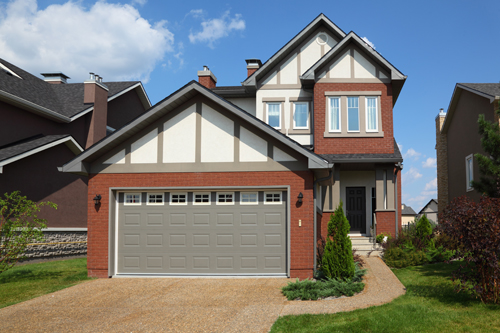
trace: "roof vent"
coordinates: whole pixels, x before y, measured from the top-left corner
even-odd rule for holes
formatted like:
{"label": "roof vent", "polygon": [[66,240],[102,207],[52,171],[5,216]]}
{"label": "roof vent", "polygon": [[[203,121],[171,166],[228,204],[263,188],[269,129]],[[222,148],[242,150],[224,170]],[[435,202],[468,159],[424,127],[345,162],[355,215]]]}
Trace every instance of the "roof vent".
{"label": "roof vent", "polygon": [[443,108],[440,108],[439,116],[444,116],[447,114],[445,113]]}
{"label": "roof vent", "polygon": [[44,76],[44,81],[53,84],[63,84],[67,83],[67,79],[69,79],[71,78],[61,72],[53,72],[51,73],[41,73],[42,76]]}

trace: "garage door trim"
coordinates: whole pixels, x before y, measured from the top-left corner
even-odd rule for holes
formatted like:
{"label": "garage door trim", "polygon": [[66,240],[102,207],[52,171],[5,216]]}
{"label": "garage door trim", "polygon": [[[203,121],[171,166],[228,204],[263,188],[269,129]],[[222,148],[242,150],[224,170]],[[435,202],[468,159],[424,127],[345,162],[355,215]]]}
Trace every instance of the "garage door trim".
{"label": "garage door trim", "polygon": [[[154,276],[158,277],[165,276],[184,276],[188,277],[199,276],[203,276],[207,277],[212,276],[216,277],[229,276],[286,276],[290,277],[290,261],[291,263],[290,250],[291,205],[290,196],[290,185],[285,185],[281,186],[276,185],[272,186],[217,186],[195,187],[109,187],[109,241],[108,272],[109,276]],[[285,222],[286,240],[287,243],[285,248],[286,252],[285,258],[286,262],[286,273],[275,273],[263,274],[257,273],[253,274],[245,273],[218,273],[206,273],[202,274],[182,273],[153,273],[149,274],[141,273],[122,273],[118,274],[118,266],[116,262],[118,255],[118,243],[119,201],[119,197],[118,193],[131,191],[152,192],[161,190],[166,192],[171,191],[222,191],[234,191],[257,190],[261,191],[270,190],[279,190],[286,191],[287,198],[285,210],[286,216]]]}

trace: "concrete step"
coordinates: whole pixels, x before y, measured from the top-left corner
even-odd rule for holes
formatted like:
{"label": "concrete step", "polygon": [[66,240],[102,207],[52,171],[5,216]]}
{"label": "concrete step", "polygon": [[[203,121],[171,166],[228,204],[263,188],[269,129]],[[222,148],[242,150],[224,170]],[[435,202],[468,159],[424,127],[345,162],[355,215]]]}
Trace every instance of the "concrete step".
{"label": "concrete step", "polygon": [[381,257],[382,251],[372,250],[356,250],[356,254],[358,254],[365,257],[373,257],[377,256]]}

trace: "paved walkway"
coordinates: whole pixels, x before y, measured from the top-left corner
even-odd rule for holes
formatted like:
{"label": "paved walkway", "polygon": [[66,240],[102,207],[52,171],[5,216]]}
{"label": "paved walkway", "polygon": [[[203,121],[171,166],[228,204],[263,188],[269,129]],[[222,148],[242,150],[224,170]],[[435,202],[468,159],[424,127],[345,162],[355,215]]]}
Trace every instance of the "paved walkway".
{"label": "paved walkway", "polygon": [[332,313],[377,305],[389,302],[405,292],[402,284],[378,257],[366,258],[368,271],[365,290],[354,297],[323,301],[288,301],[281,295],[280,288],[288,283],[290,279],[178,279],[128,278],[102,279],[91,281],[28,301],[11,306],[0,310],[1,331],[10,332],[268,332],[275,320],[280,316],[291,314],[312,313]]}

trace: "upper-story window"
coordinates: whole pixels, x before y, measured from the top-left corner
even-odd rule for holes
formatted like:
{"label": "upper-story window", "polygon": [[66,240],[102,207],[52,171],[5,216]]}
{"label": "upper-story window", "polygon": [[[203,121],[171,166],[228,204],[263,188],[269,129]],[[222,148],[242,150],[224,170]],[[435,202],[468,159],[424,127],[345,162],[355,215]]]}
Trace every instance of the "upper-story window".
{"label": "upper-story window", "polygon": [[348,106],[347,110],[348,122],[348,132],[359,132],[359,97],[348,97]]}
{"label": "upper-story window", "polygon": [[272,127],[276,129],[281,129],[281,103],[267,103],[267,123]]}
{"label": "upper-story window", "polygon": [[473,190],[472,181],[474,180],[473,173],[473,155],[471,154],[466,157],[466,190],[469,191]]}
{"label": "upper-story window", "polygon": [[308,129],[309,127],[309,103],[307,102],[295,102],[293,105],[294,110],[293,117],[293,128],[296,129]]}
{"label": "upper-story window", "polygon": [[381,98],[382,92],[378,91],[325,91],[326,110],[325,117],[325,128],[324,137],[384,137],[381,118]]}
{"label": "upper-story window", "polygon": [[377,101],[377,97],[366,97],[366,102],[365,100],[366,108],[365,106],[366,112],[366,131],[369,132],[378,132],[378,120]]}
{"label": "upper-story window", "polygon": [[341,122],[340,101],[340,97],[330,97],[329,100],[329,116],[330,120],[329,125],[329,131],[332,132],[341,132]]}

